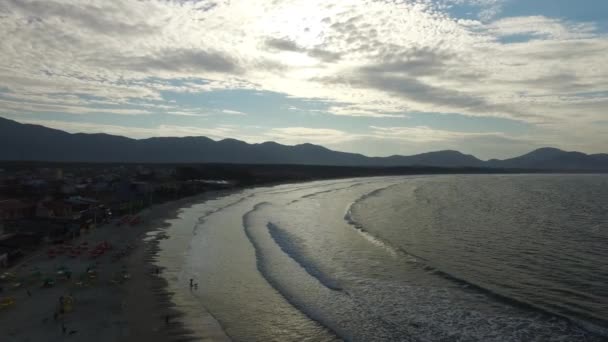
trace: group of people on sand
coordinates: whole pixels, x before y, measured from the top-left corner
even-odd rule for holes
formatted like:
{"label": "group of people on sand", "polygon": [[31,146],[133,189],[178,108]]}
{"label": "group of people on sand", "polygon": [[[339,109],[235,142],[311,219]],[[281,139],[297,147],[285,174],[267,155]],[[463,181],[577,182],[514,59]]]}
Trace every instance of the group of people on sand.
{"label": "group of people on sand", "polygon": [[[190,290],[198,290],[198,283],[194,283],[194,279],[192,277],[189,281]],[[170,324],[171,315],[166,313],[165,317],[165,323],[168,327]],[[160,272],[160,270],[158,267],[155,272],[157,274],[161,273]]]}
{"label": "group of people on sand", "polygon": [[66,296],[60,296],[58,300],[59,304],[58,308],[54,311],[53,318],[55,322],[61,319],[61,324],[62,334],[66,335],[67,334],[72,335],[76,333],[76,330],[72,330],[68,331],[68,330],[63,319],[65,314],[71,311],[73,303],[73,298],[70,294]]}

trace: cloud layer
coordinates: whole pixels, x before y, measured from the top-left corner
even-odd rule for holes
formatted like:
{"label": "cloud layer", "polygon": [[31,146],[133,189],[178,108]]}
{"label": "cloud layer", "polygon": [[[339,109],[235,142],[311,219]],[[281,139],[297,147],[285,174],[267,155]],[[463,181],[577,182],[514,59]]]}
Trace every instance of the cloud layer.
{"label": "cloud layer", "polygon": [[[438,136],[418,128],[382,127],[383,118],[407,118],[410,112],[437,115],[452,113],[475,117],[498,117],[525,122],[538,128],[550,143],[557,144],[562,137],[571,138],[574,147],[590,150],[600,149],[608,132],[605,122],[608,105],[608,67],[605,54],[608,49],[608,37],[594,22],[575,22],[538,15],[521,17],[499,17],[504,0],[412,0],[408,1],[344,0],[331,2],[318,0],[250,0],[246,1],[210,0],[189,1],[167,0],[132,1],[116,0],[79,1],[75,0],[7,0],[0,3],[0,111],[13,114],[57,112],[75,114],[104,113],[126,115],[161,113],[177,116],[202,116],[204,111],[188,104],[169,102],[163,92],[194,93],[233,89],[277,92],[292,97],[317,100],[328,104],[325,115],[366,117],[379,121],[368,128],[367,136],[376,139],[376,133],[384,129],[383,137],[419,135],[421,143]],[[334,143],[349,141],[335,132],[355,133],[328,127],[324,134],[304,136],[322,144],[326,136],[336,136]],[[449,14],[452,7],[465,5],[477,9],[477,17],[465,19]],[[287,127],[268,127],[279,138],[292,134]],[[245,115],[240,111],[225,109],[216,112],[226,115]]]}

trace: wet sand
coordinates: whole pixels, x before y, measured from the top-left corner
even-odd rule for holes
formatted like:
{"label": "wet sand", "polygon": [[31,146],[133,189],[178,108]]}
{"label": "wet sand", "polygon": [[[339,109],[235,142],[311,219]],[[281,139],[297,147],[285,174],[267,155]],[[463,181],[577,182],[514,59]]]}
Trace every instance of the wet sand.
{"label": "wet sand", "polygon": [[[166,220],[176,218],[180,209],[231,193],[225,192],[209,192],[201,195],[153,206],[144,210],[138,214],[142,222],[136,226],[107,224],[94,229],[71,243],[77,245],[85,241],[92,247],[102,241],[107,241],[113,248],[97,259],[91,259],[86,255],[74,258],[61,256],[51,259],[46,254],[48,247],[10,271],[18,277],[14,280],[2,283],[5,291],[0,294],[0,300],[11,296],[15,301],[15,305],[0,309],[0,341],[7,342],[66,341],[169,341],[216,340],[212,338],[197,338],[180,323],[180,313],[171,302],[171,294],[167,292],[167,283],[152,262],[158,250],[158,239],[143,239],[148,232],[166,227]],[[72,273],[71,280],[58,280],[53,288],[42,288],[43,278],[55,277],[59,266],[67,267]],[[55,317],[61,296],[74,298],[73,311]],[[87,269],[94,265],[97,273],[95,278],[85,277]],[[112,257],[120,251],[124,256],[116,260]],[[18,281],[22,285],[17,288],[11,288]],[[217,336],[219,340],[226,340],[226,336]]]}

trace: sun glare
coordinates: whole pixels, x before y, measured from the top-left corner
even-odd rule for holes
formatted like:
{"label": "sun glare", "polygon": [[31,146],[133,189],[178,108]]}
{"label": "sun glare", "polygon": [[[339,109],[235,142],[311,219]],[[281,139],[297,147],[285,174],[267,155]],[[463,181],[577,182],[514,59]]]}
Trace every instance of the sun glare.
{"label": "sun glare", "polygon": [[289,5],[279,6],[260,20],[261,31],[266,35],[275,37],[288,38],[303,47],[310,47],[323,43],[324,33],[328,25],[322,20],[336,11],[336,6],[330,8],[322,1],[312,0],[314,1],[302,1],[290,2]]}

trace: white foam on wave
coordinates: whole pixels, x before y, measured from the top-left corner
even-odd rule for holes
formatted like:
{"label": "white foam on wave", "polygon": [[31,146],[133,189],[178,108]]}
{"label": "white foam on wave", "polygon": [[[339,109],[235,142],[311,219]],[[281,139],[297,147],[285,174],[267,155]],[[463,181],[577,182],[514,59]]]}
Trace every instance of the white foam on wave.
{"label": "white foam on wave", "polygon": [[340,286],[338,281],[320,271],[311,260],[307,257],[297,248],[295,238],[275,224],[268,222],[267,227],[271,236],[277,245],[288,255],[293,259],[313,277],[317,279],[321,283],[328,288],[335,291],[340,291],[344,290]]}
{"label": "white foam on wave", "polygon": [[[364,228],[352,218],[352,208],[348,208],[346,212],[344,217],[345,221],[355,229],[364,239],[377,246],[387,251],[392,257],[396,257],[399,253],[395,248],[391,246],[364,230]],[[412,257],[412,261],[415,261],[416,259]]]}
{"label": "white foam on wave", "polygon": [[[535,311],[521,308],[438,274],[435,269],[425,270],[426,260],[415,258],[390,240],[383,240],[381,229],[378,236],[373,236],[378,227],[372,223],[364,227],[356,221],[365,222],[368,203],[361,203],[364,199],[381,194],[388,186],[363,195],[353,202],[362,192],[372,190],[374,185],[342,193],[316,187],[293,192],[288,189],[281,195],[258,191],[254,201],[248,201],[233,209],[204,214],[210,216],[205,233],[233,230],[229,223],[238,215],[236,232],[222,240],[215,237],[199,250],[216,249],[226,251],[221,258],[209,253],[197,258],[214,264],[226,259],[225,266],[212,268],[219,273],[208,273],[211,280],[221,274],[222,282],[209,282],[220,288],[228,288],[244,277],[243,271],[233,267],[240,251],[253,245],[255,256],[250,252],[245,265],[252,265],[253,271],[273,295],[278,295],[288,306],[305,315],[305,323],[311,319],[336,332],[346,340],[411,340],[423,341],[444,340],[489,341],[493,342],[538,340],[549,341],[577,341],[577,337],[588,337],[582,329],[578,330],[565,320],[540,315]],[[257,288],[247,296],[241,296],[234,306],[234,317],[255,307],[257,314],[274,315],[279,325],[267,325],[278,329],[263,328],[260,319],[249,319],[249,328],[270,340],[290,340],[301,321],[290,323],[290,318],[274,311],[276,303],[248,300],[254,297],[262,297],[263,292]],[[249,278],[231,291],[215,290],[216,307],[232,300],[218,295],[233,297],[252,288]],[[319,197],[311,196],[298,205],[288,206],[291,200],[307,192],[325,193]],[[284,231],[274,235],[267,222],[275,222]],[[239,318],[228,316],[234,330],[240,330]],[[239,235],[245,240],[245,244],[234,244]],[[418,264],[405,265],[410,261],[418,261]],[[231,204],[226,201],[215,205]]]}

